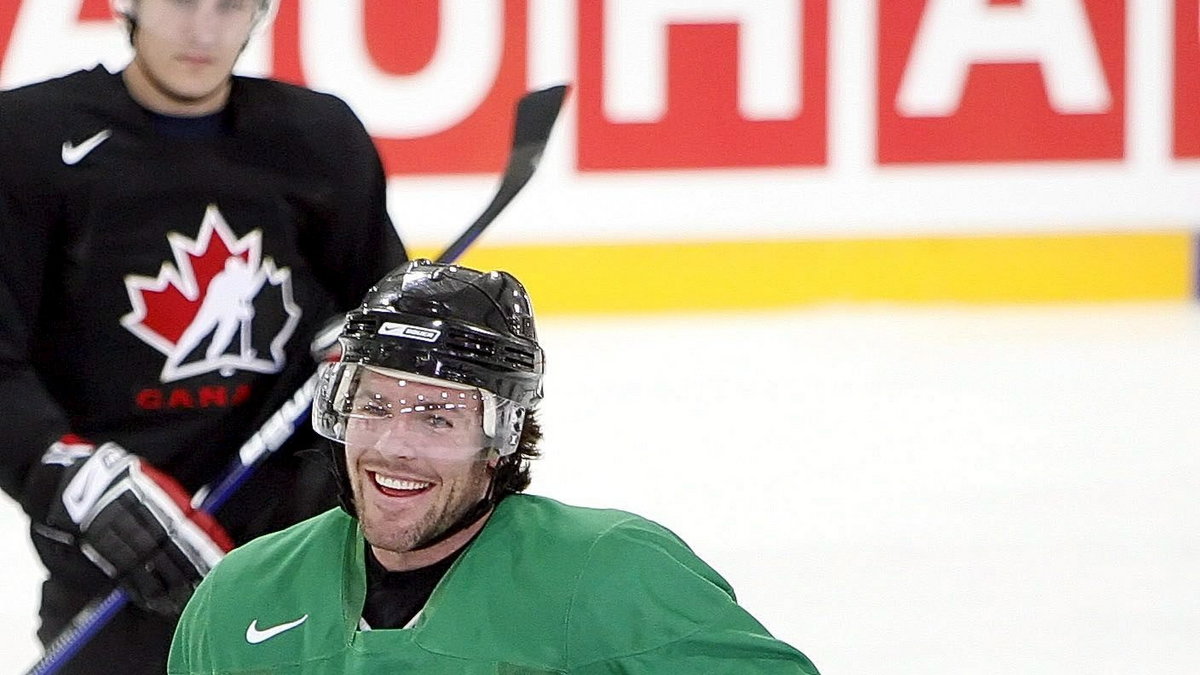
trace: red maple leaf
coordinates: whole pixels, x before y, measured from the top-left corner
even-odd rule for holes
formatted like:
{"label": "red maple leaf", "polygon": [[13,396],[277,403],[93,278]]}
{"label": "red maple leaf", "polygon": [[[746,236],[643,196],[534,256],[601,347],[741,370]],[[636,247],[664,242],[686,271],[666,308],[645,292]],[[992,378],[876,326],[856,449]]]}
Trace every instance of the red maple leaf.
{"label": "red maple leaf", "polygon": [[212,279],[224,269],[227,260],[232,257],[240,258],[251,266],[257,266],[260,258],[260,237],[258,230],[240,239],[233,234],[215,206],[210,206],[205,215],[200,231],[194,240],[177,233],[167,235],[175,257],[175,265],[164,262],[156,278],[134,275],[126,276],[126,284],[133,310],[122,319],[122,324],[165,353],[174,346],[194,319],[205,298]]}
{"label": "red maple leaf", "polygon": [[[220,237],[214,237],[207,251],[199,256],[187,252],[187,265],[191,270],[180,270],[181,274],[193,274],[199,294],[192,300],[172,281],[163,291],[145,290],[141,291],[147,314],[141,323],[173,344],[177,342],[186,328],[191,324],[207,293],[208,286],[214,276],[223,269],[227,258],[234,256]],[[249,252],[244,252],[237,256],[249,263]]]}

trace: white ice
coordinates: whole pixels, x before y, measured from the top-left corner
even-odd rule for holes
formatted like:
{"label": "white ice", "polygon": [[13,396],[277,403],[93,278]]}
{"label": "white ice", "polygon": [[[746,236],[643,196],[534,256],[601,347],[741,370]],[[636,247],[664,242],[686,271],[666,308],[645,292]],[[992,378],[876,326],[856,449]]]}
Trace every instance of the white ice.
{"label": "white ice", "polygon": [[[778,313],[691,315],[666,318],[550,319],[541,323],[548,360],[545,457],[536,467],[534,491],[578,504],[622,507],[653,518],[674,529],[734,585],[743,604],[775,634],[804,650],[827,675],[1200,673],[1200,307],[1177,304],[1011,308],[817,308]],[[0,534],[7,540],[0,583],[0,672],[18,672],[36,659],[35,600],[41,572],[26,543],[25,522],[12,502],[0,497]]]}

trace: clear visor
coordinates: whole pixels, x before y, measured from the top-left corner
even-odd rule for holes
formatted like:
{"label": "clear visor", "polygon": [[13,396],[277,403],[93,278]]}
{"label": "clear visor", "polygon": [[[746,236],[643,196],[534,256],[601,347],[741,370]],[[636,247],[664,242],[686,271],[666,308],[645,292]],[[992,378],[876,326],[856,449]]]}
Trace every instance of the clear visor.
{"label": "clear visor", "polygon": [[496,427],[496,398],[487,391],[384,368],[353,363],[330,363],[323,365],[314,404],[313,427],[323,437],[346,444],[348,450],[361,452],[374,450],[390,458],[401,457],[461,460],[487,456]]}

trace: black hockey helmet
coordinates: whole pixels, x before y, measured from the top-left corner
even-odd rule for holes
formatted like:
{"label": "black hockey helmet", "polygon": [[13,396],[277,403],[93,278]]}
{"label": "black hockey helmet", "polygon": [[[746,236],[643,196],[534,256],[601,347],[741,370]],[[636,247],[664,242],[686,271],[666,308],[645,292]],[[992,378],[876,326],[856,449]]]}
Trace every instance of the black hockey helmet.
{"label": "black hockey helmet", "polygon": [[[529,296],[519,281],[504,271],[483,272],[456,265],[419,260],[404,263],[379,281],[366,295],[361,306],[347,314],[340,337],[342,369],[348,364],[379,368],[482,390],[489,400],[489,447],[502,456],[516,452],[526,412],[535,408],[542,397],[543,352],[538,344]],[[339,430],[345,416],[338,403],[339,377],[330,366],[318,385],[313,410],[313,427],[324,436],[341,441]]]}

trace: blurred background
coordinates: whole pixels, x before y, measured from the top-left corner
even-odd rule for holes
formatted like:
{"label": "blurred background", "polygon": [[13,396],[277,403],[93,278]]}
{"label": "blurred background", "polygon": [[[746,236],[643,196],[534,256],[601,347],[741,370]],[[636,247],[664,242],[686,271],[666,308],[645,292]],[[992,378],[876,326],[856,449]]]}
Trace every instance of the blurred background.
{"label": "blurred background", "polygon": [[[577,504],[631,509],[673,528],[734,585],[741,600],[773,633],[802,649],[826,674],[1196,672],[1200,667],[1200,438],[1196,226],[1200,219],[1200,14],[1197,0],[283,0],[274,21],[251,42],[239,69],[337,93],[353,106],[376,140],[390,177],[389,206],[401,235],[415,252],[434,255],[477,215],[491,196],[509,146],[513,101],[527,89],[568,82],[573,88],[536,177],[462,262],[515,272],[531,290],[548,359],[545,450],[531,490]],[[0,89],[95,65],[118,70],[129,59],[126,38],[105,0],[0,0]],[[36,659],[36,601],[42,572],[27,542],[25,517],[9,498],[0,496],[0,672],[16,672]]]}

